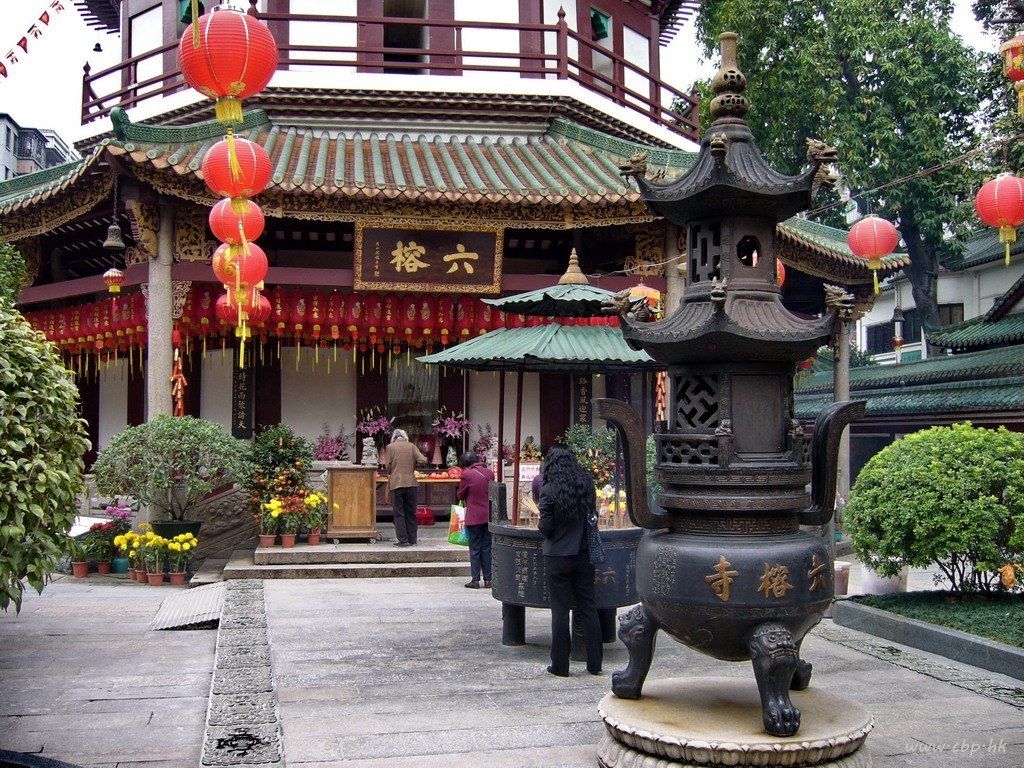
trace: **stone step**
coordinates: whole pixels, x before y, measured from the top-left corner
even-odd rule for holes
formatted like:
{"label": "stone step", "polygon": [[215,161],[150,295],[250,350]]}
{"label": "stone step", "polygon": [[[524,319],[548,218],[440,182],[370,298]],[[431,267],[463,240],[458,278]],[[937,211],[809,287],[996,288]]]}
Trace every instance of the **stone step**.
{"label": "stone step", "polygon": [[323,562],[315,563],[289,562],[270,564],[254,564],[252,552],[245,551],[235,553],[225,566],[222,575],[223,580],[242,579],[360,578],[417,577],[455,576],[470,576],[470,566],[467,558],[460,561],[434,559],[430,560],[361,562]]}
{"label": "stone step", "polygon": [[427,544],[404,548],[394,547],[388,542],[372,544],[343,544],[298,545],[287,549],[279,546],[268,548],[257,548],[252,556],[255,565],[284,565],[401,564],[440,562],[454,562],[469,563],[468,547],[456,547],[445,542],[444,546]]}

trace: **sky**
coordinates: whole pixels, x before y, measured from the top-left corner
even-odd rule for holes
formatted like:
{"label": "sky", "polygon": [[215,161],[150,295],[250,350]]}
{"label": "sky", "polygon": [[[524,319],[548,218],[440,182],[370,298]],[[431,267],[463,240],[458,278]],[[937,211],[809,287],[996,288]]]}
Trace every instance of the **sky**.
{"label": "sky", "polygon": [[[57,0],[0,0],[0,16],[5,22],[0,43],[0,64],[7,66],[7,77],[0,77],[0,112],[6,112],[22,127],[53,128],[70,143],[88,133],[80,124],[82,66],[88,61],[94,73],[118,62],[120,47],[120,38],[89,28],[73,5],[73,0],[58,0],[64,11],[56,11],[51,7]],[[713,73],[714,65],[698,61],[692,26],[687,25],[662,52],[662,74],[668,82],[685,92],[694,80]],[[1000,41],[981,32],[970,13],[970,0],[957,0],[953,28],[962,30],[968,43],[983,50],[996,51]],[[43,32],[38,38],[26,35],[33,23]],[[8,62],[6,54],[12,50],[18,55],[18,62]],[[27,37],[27,53],[17,46],[23,35]],[[49,12],[49,25],[42,25],[38,19],[45,12]],[[97,42],[104,49],[100,54],[92,51]]]}

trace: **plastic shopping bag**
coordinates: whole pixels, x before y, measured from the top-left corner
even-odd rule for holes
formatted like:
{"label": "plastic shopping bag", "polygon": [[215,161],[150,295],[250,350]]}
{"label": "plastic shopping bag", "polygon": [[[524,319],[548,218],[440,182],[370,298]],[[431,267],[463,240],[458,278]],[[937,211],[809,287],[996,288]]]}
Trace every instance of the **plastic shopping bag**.
{"label": "plastic shopping bag", "polygon": [[450,511],[450,518],[448,540],[451,544],[464,546],[468,546],[468,537],[465,528],[465,509],[462,505],[452,504]]}

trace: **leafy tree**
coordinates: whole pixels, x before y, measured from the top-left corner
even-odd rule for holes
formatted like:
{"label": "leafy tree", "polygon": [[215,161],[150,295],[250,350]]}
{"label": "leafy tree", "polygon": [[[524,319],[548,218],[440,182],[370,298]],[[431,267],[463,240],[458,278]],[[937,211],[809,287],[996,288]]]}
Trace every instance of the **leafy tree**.
{"label": "leafy tree", "polygon": [[113,436],[109,444],[99,452],[92,469],[98,491],[107,496],[129,496],[176,521],[186,520],[190,512],[209,493],[242,477],[245,465],[245,445],[231,436],[219,424],[188,416],[172,416],[164,414],[151,421],[135,426],[130,426]]}
{"label": "leafy tree", "polygon": [[256,436],[248,452],[246,471],[240,482],[248,490],[250,508],[255,516],[259,513],[261,505],[273,499],[291,496],[304,496],[309,492],[306,471],[313,464],[313,449],[309,441],[295,433],[288,425],[281,423],[265,429]]}
{"label": "leafy tree", "polygon": [[[739,32],[739,65],[748,77],[749,121],[765,158],[782,172],[795,173],[803,160],[805,138],[817,138],[838,147],[845,184],[862,203],[868,202],[861,193],[943,164],[977,147],[979,126],[976,118],[984,91],[982,58],[962,42],[949,25],[953,4],[948,0],[810,0],[798,3],[782,0],[705,0],[698,14],[698,29],[709,56],[723,30]],[[968,219],[978,174],[965,163],[954,163],[938,171],[871,194],[869,210],[896,222],[911,260],[909,272],[914,298],[926,328],[938,327],[937,294],[938,253],[947,230],[960,231]]]}
{"label": "leafy tree", "polygon": [[877,564],[876,571],[894,576],[902,566],[926,567],[936,564],[956,591],[991,591],[999,582],[998,568],[1018,562],[1022,543],[1016,524],[1024,522],[1024,436],[1004,429],[981,429],[965,423],[946,427],[935,427],[908,435],[878,452],[862,469],[850,493],[844,517],[856,552],[863,561]]}
{"label": "leafy tree", "polygon": [[19,612],[26,582],[39,593],[73,541],[67,536],[76,516],[78,495],[84,488],[84,455],[89,446],[83,421],[76,416],[78,391],[52,347],[19,314],[8,297],[0,296],[0,608],[6,611],[11,603]]}
{"label": "leafy tree", "polygon": [[26,274],[26,266],[20,253],[12,246],[0,240],[0,298],[8,298],[12,303],[16,301],[23,285]]}

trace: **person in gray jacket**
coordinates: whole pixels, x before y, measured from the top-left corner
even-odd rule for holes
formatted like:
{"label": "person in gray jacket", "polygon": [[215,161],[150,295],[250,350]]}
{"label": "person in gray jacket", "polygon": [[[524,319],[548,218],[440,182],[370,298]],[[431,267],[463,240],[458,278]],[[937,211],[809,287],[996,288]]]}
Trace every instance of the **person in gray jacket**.
{"label": "person in gray jacket", "polygon": [[596,492],[593,480],[579,465],[570,449],[561,444],[549,447],[542,469],[544,479],[538,504],[540,511],[539,531],[545,536],[543,546],[552,625],[551,664],[546,671],[557,676],[568,676],[570,656],[570,609],[575,609],[582,623],[588,672],[596,675],[602,672],[603,649],[601,631],[594,595],[595,567],[590,561],[587,534],[587,519],[596,509]]}
{"label": "person in gray jacket", "polygon": [[415,545],[417,541],[418,523],[416,515],[416,507],[418,483],[415,476],[415,467],[417,463],[426,463],[427,459],[418,448],[409,441],[405,430],[397,429],[392,434],[391,441],[385,451],[385,465],[389,475],[388,485],[392,496],[393,517],[397,540],[393,546],[406,547]]}

